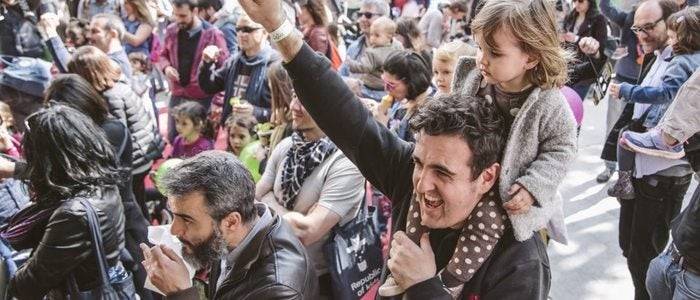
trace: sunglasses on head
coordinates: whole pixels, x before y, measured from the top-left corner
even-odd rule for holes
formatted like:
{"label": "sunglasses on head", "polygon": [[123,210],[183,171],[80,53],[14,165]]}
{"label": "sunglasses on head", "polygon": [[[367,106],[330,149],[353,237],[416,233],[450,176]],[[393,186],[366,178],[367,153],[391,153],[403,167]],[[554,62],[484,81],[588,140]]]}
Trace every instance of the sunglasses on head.
{"label": "sunglasses on head", "polygon": [[241,27],[236,27],[236,32],[249,33],[251,33],[260,29],[263,29],[259,27],[255,27],[243,26]]}
{"label": "sunglasses on head", "polygon": [[358,18],[363,16],[364,17],[367,19],[371,19],[373,16],[377,15],[379,15],[371,12],[358,12]]}

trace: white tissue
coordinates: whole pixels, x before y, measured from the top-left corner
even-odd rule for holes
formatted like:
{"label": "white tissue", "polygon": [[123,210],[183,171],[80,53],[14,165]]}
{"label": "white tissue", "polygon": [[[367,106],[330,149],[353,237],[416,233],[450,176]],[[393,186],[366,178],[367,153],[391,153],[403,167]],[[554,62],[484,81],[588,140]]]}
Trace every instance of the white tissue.
{"label": "white tissue", "polygon": [[[175,236],[170,233],[170,225],[162,225],[158,226],[148,226],[148,238],[149,242],[155,245],[164,245],[170,248],[176,252],[178,256],[182,257],[182,244]],[[162,292],[151,283],[150,277],[147,277],[144,286],[146,288],[164,295]],[[193,266],[186,262],[185,263],[191,279],[194,277],[196,271]]]}

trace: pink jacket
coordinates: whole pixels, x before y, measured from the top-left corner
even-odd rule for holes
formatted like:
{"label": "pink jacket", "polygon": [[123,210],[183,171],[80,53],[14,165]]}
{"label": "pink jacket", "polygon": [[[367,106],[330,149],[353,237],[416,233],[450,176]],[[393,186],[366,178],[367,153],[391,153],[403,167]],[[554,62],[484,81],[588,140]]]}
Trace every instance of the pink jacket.
{"label": "pink jacket", "polygon": [[[198,82],[198,77],[199,67],[201,63],[202,52],[205,47],[211,45],[216,45],[220,50],[220,55],[216,64],[219,68],[229,55],[227,46],[222,32],[211,24],[202,20],[202,33],[195,54],[194,61],[197,64],[191,68],[189,85],[182,87],[179,82],[170,81],[172,95],[194,99],[202,99],[211,96],[201,89]],[[157,66],[162,72],[166,67],[171,66],[178,69],[178,32],[179,28],[175,22],[167,27],[163,50],[160,55]]]}

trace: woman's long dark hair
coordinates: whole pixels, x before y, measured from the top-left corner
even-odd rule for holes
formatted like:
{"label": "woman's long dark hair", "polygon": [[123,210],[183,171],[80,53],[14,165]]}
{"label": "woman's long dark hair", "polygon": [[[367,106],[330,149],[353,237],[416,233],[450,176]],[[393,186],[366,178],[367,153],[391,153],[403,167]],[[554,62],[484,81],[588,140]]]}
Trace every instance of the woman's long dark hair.
{"label": "woman's long dark hair", "polygon": [[[589,7],[586,13],[585,19],[591,20],[595,16],[600,14],[598,7],[597,0],[588,0],[589,4]],[[579,13],[574,9],[572,4],[570,13],[565,17],[564,24],[566,31],[571,25],[572,29],[574,24]]]}
{"label": "woman's long dark hair", "polygon": [[47,90],[45,97],[45,104],[52,100],[69,106],[90,117],[96,124],[100,125],[104,123],[108,117],[108,108],[106,100],[84,79],[80,76],[76,74],[62,74],[56,76]]}
{"label": "woman's long dark hair", "polygon": [[85,115],[74,109],[60,104],[54,104],[30,116],[25,120],[28,127],[23,141],[24,151],[27,160],[30,184],[31,189],[34,193],[33,200],[40,204],[50,205],[62,200],[104,185],[116,185],[119,177],[114,152],[103,131]]}

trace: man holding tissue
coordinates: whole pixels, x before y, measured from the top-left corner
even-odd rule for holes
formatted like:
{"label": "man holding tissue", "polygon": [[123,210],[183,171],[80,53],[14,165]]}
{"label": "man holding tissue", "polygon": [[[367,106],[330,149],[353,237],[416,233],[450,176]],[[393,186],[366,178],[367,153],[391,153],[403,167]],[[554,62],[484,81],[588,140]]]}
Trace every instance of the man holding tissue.
{"label": "man holding tissue", "polygon": [[254,203],[255,183],[246,168],[233,154],[220,151],[207,151],[186,160],[171,170],[163,180],[170,207],[174,216],[171,231],[183,244],[183,261],[173,249],[160,245],[150,248],[142,244],[145,259],[143,263],[154,286],[164,293],[167,299],[198,299],[199,295],[193,285],[184,261],[192,264],[195,268],[210,267],[208,299],[316,299],[318,292],[316,275],[304,247],[285,222],[263,203]]}

